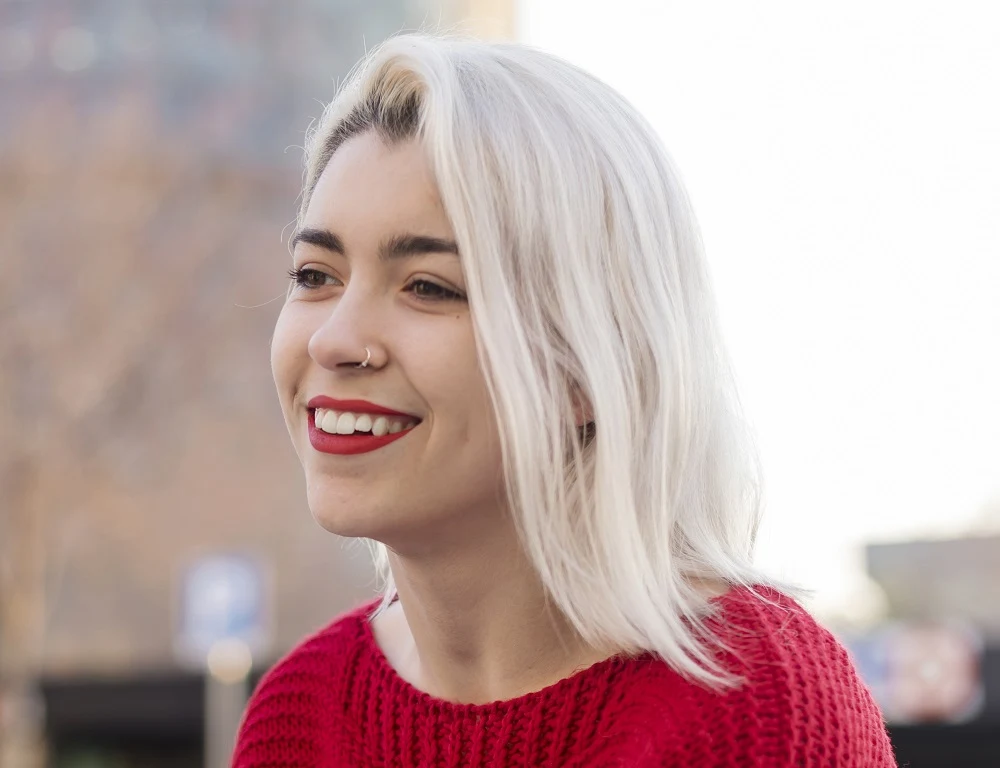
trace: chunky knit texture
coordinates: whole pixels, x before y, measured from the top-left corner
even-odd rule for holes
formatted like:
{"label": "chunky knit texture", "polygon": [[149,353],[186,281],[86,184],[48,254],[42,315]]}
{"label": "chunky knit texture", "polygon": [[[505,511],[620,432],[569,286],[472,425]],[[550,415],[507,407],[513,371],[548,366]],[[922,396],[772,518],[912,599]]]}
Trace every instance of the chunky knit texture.
{"label": "chunky knit texture", "polygon": [[264,677],[253,696],[242,722],[232,768],[431,768],[545,766],[568,768],[696,766],[700,768],[746,766],[810,768],[882,768],[896,765],[881,715],[842,646],[789,597],[764,590],[765,602],[740,588],[720,599],[716,630],[729,649],[719,657],[747,681],[741,688],[717,694],[685,680],[652,655],[605,660],[535,693],[484,705],[453,704],[425,694],[400,678],[378,647],[368,619],[373,603],[346,614],[298,646]]}

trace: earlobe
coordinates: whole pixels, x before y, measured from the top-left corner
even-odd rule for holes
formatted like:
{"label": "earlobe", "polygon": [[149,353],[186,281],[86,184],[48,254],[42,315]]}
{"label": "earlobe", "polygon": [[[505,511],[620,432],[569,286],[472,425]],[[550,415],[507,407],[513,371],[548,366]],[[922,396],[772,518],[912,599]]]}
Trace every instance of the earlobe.
{"label": "earlobe", "polygon": [[571,395],[574,420],[577,427],[581,429],[593,424],[594,419],[593,414],[593,410],[588,399],[583,394],[578,385],[573,385]]}
{"label": "earlobe", "polygon": [[596,425],[593,415],[593,410],[588,400],[583,394],[578,386],[574,385],[572,393],[572,404],[574,419],[579,439],[584,446],[588,445],[596,435]]}

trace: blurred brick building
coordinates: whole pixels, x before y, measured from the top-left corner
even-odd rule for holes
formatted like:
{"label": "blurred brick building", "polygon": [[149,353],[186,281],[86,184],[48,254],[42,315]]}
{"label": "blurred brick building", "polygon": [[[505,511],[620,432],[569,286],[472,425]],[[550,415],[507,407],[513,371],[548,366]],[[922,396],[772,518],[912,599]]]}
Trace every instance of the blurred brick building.
{"label": "blurred brick building", "polygon": [[[0,4],[0,734],[0,766],[41,766],[47,736],[50,765],[193,765],[200,754],[200,687],[173,659],[178,578],[185,565],[206,552],[247,552],[268,565],[273,646],[264,666],[301,636],[374,589],[366,552],[320,532],[305,507],[300,475],[275,398],[269,370],[269,338],[284,292],[288,255],[281,234],[294,218],[304,129],[367,46],[403,28],[479,17],[478,31],[498,36],[512,33],[511,2],[182,0],[3,0]],[[41,690],[62,691],[57,701],[42,697]]]}

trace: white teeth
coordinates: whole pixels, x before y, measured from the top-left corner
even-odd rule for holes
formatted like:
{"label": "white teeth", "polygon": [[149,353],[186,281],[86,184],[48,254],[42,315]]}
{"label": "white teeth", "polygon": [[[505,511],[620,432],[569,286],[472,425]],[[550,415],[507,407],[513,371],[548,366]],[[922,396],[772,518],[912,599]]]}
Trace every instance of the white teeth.
{"label": "white teeth", "polygon": [[339,416],[338,412],[334,410],[328,410],[324,412],[322,424],[317,423],[320,427],[320,428],[329,433],[334,434],[336,433],[336,427]]}
{"label": "white teeth", "polygon": [[340,415],[336,424],[336,434],[347,435],[353,434],[355,430],[356,416],[348,411]]}
{"label": "white teeth", "polygon": [[373,416],[366,413],[339,412],[335,410],[316,408],[314,416],[314,421],[317,428],[330,434],[351,435],[355,433],[369,433],[375,436],[383,436],[387,434],[395,434],[415,426],[417,422],[413,420],[390,419],[384,415]]}

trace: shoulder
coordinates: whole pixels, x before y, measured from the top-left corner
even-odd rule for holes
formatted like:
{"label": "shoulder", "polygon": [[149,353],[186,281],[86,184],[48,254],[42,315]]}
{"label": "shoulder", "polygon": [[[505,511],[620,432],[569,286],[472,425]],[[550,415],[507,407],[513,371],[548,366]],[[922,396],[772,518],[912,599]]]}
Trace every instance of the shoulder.
{"label": "shoulder", "polygon": [[315,737],[327,730],[337,700],[343,698],[344,671],[364,646],[364,625],[377,602],[369,602],[339,616],[324,628],[302,640],[264,675],[254,690],[242,719],[233,756],[233,768],[249,768],[260,765],[271,765],[277,757],[299,765],[319,765],[321,746]]}
{"label": "shoulder", "polygon": [[351,653],[364,647],[366,637],[365,624],[378,602],[367,602],[339,616],[323,628],[302,640],[273,666],[262,678],[255,690],[250,704],[262,705],[283,691],[290,688],[300,692],[307,692],[310,686],[319,684],[325,687],[331,677],[337,675]]}
{"label": "shoulder", "polygon": [[772,588],[759,587],[753,590],[738,587],[716,603],[718,611],[709,621],[709,627],[718,640],[726,665],[751,683],[762,683],[774,678],[782,679],[796,689],[827,685],[844,685],[864,690],[850,657],[844,646],[802,606],[792,598]]}
{"label": "shoulder", "polygon": [[792,766],[834,765],[895,766],[894,758],[882,716],[843,644],[793,599],[770,588],[737,589],[718,602],[720,610],[713,620],[724,664],[745,680],[741,686],[725,696],[738,703],[750,728],[779,727]]}
{"label": "shoulder", "polygon": [[[724,648],[732,650],[732,654],[725,654],[729,662],[738,666],[740,674],[758,672],[763,668],[772,668],[786,661],[792,664],[798,663],[804,653],[840,656],[844,649],[834,636],[794,599],[772,588],[758,587],[752,590],[747,588],[735,588],[714,603],[717,612],[708,621],[709,627]],[[822,669],[828,671],[830,658],[824,658]]]}
{"label": "shoulder", "polygon": [[774,590],[759,587],[753,590],[738,587],[713,602],[715,612],[705,622],[715,640],[713,652],[720,664],[739,680],[735,686],[717,691],[682,678],[664,662],[650,658],[634,666],[626,681],[628,709],[619,712],[613,727],[617,738],[634,746],[633,751],[644,756],[636,765],[655,766],[682,764],[711,768],[749,764],[763,768],[824,768],[829,765],[856,768],[893,768],[896,764],[882,717],[844,647],[795,600]]}

